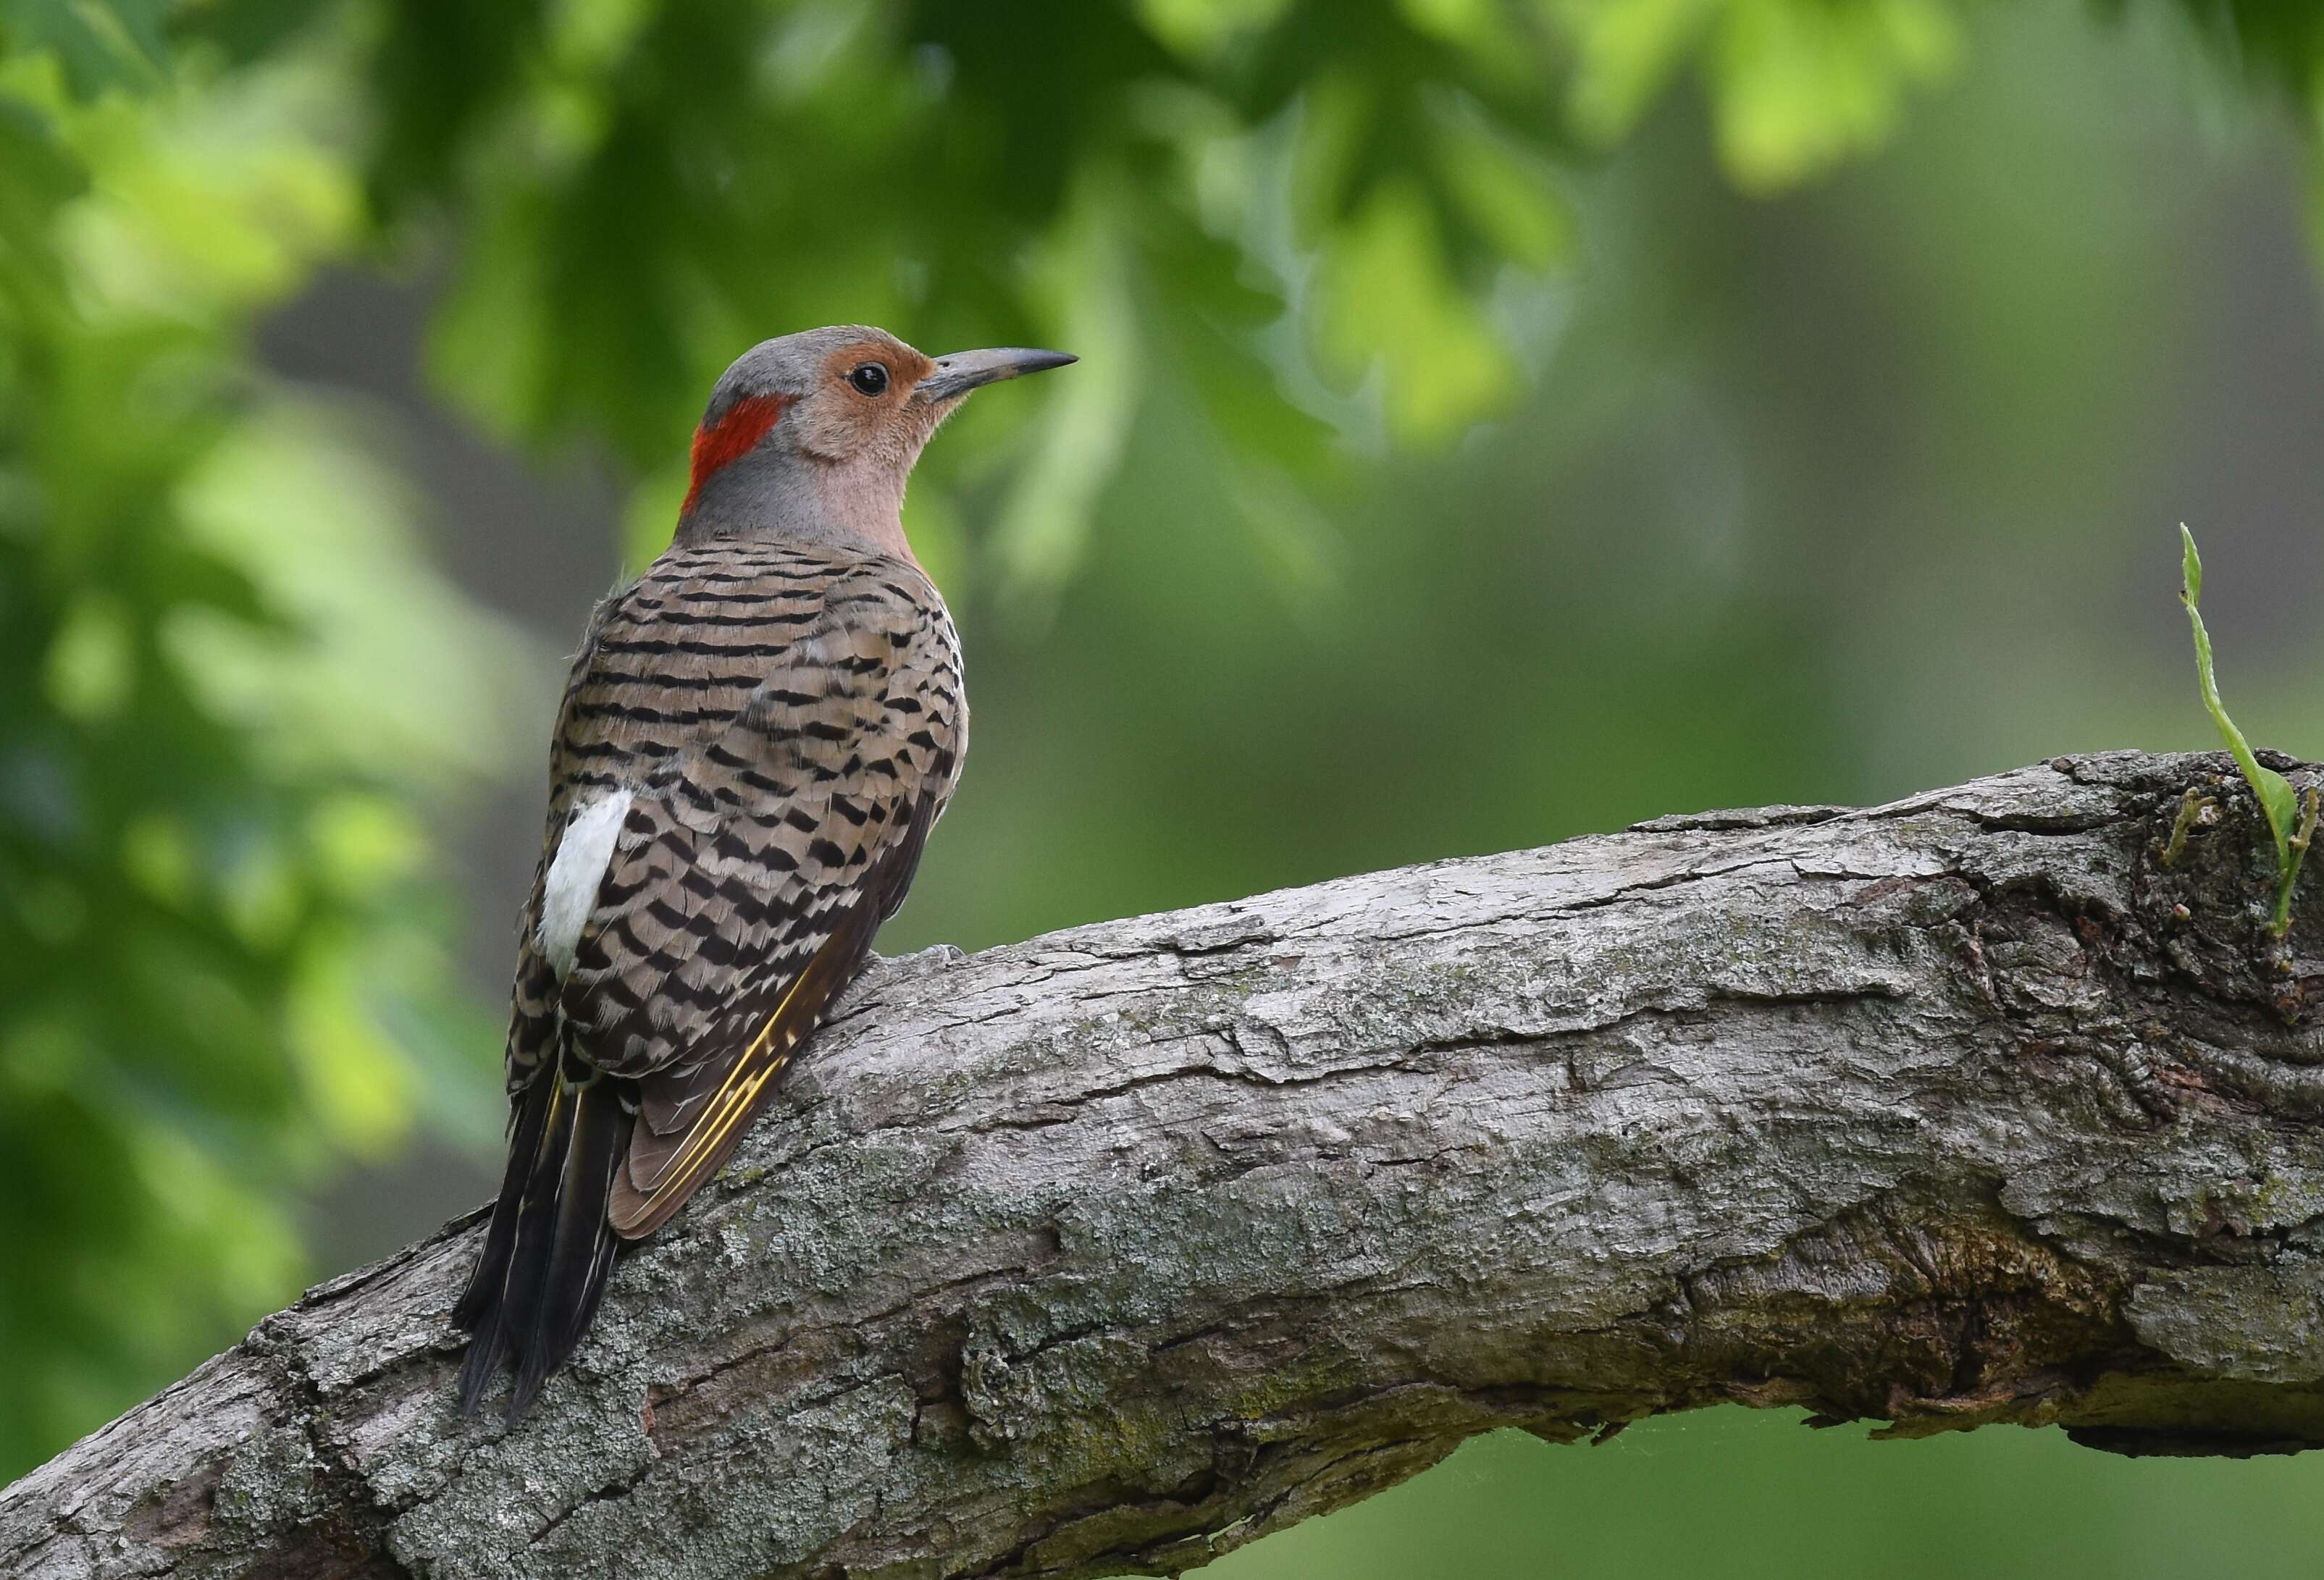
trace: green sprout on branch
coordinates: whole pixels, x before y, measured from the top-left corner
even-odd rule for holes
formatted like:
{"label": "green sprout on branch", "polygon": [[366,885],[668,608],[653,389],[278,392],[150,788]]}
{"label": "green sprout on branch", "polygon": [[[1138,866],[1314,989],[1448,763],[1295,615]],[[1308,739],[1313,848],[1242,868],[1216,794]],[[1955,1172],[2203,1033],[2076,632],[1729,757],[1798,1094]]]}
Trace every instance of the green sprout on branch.
{"label": "green sprout on branch", "polygon": [[2194,538],[2182,522],[2182,597],[2192,628],[2199,683],[2205,706],[2262,807],[2273,839],[2278,869],[2278,886],[2270,930],[2273,936],[2282,938],[2289,932],[2291,895],[2319,822],[2319,793],[2313,786],[2300,794],[2283,776],[2260,764],[2244,735],[2227,712],[2215,679],[2211,645],[2199,609],[2203,571]]}

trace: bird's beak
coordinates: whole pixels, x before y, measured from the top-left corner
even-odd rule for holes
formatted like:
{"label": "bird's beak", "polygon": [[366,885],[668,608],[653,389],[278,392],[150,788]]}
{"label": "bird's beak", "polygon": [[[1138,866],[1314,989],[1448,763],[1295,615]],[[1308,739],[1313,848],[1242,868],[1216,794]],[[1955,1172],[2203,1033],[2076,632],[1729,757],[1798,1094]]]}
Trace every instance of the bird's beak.
{"label": "bird's beak", "polygon": [[935,371],[918,381],[913,398],[933,403],[954,399],[985,384],[1066,365],[1078,360],[1074,355],[1054,351],[1019,348],[992,348],[951,354],[935,358]]}

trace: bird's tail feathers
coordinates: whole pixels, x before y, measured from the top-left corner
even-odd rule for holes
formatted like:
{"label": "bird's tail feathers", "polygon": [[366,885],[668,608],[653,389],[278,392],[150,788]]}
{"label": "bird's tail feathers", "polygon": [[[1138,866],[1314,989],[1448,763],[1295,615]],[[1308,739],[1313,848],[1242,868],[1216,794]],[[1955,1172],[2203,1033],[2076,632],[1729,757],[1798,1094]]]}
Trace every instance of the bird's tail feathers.
{"label": "bird's tail feathers", "polygon": [[512,1129],[508,1171],[475,1270],[452,1318],[475,1335],[460,1381],[462,1413],[472,1416],[490,1390],[504,1359],[515,1370],[515,1385],[506,1413],[514,1421],[586,1334],[604,1291],[605,1278],[619,1242],[607,1217],[608,1199],[634,1117],[615,1079],[568,1065],[542,1073],[520,1106]]}

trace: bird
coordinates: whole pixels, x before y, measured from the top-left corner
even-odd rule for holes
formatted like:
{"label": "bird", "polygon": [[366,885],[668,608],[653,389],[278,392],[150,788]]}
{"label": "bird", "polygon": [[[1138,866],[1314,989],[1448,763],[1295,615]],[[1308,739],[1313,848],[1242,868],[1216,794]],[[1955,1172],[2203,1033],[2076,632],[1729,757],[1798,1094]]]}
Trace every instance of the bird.
{"label": "bird", "polygon": [[841,325],[768,339],[742,354],[717,381],[691,443],[689,482],[670,546],[635,581],[598,603],[571,668],[553,735],[543,850],[523,909],[504,1062],[509,1108],[507,1170],[470,1277],[449,1318],[472,1337],[458,1383],[462,1415],[475,1415],[506,1369],[514,1374],[505,1419],[519,1419],[591,1327],[619,1246],[653,1234],[725,1162],[837,996],[866,965],[875,932],[905,899],[929,834],[958,784],[969,729],[959,644],[947,607],[907,541],[900,513],[909,472],[939,425],[978,387],[1074,362],[1067,353],[1003,347],[929,357],[880,328]]}

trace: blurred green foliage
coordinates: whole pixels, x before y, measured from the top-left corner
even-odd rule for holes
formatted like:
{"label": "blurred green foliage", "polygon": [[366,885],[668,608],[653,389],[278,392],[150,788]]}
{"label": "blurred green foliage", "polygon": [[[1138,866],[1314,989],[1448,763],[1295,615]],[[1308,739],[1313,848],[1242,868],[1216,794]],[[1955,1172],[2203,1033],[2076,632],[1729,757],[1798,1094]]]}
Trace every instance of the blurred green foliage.
{"label": "blurred green foliage", "polygon": [[1341,1580],[1346,1576],[1611,1576],[1717,1575],[1722,1580],[1795,1580],[1802,1575],[1878,1576],[1885,1580],[2216,1576],[2244,1580],[2307,1580],[2316,1573],[2317,1476],[2304,1460],[2126,1461],[2074,1447],[2059,1432],[2006,1428],[1867,1447],[1858,1431],[1804,1429],[1798,1412],[1723,1408],[1643,1422],[1600,1447],[1551,1447],[1508,1430],[1470,1441],[1443,1467],[1347,1511],[1263,1540],[1201,1571],[1207,1580]]}
{"label": "blurred green foliage", "polygon": [[[684,436],[718,369],[760,335],[822,321],[883,321],[924,344],[1056,343],[1083,365],[966,411],[925,466],[909,525],[968,627],[980,719],[977,764],[890,943],[991,942],[1066,922],[1565,833],[1702,804],[1878,795],[2049,751],[2154,739],[2139,671],[2076,657],[2080,635],[2012,601],[2029,556],[2067,560],[2102,602],[2099,544],[2132,512],[2153,295],[2176,259],[2149,198],[2195,179],[2159,162],[2135,200],[2105,185],[2120,105],[2153,81],[2059,52],[2091,29],[2074,0],[2040,6],[2053,26],[1992,46],[1991,9],[1952,0],[0,0],[0,1144],[28,1190],[0,1277],[0,1476],[137,1399],[288,1294],[304,1270],[283,1191],[410,1133],[493,1128],[496,1036],[447,969],[443,823],[465,786],[536,761],[550,657],[463,600],[432,565],[364,416],[261,373],[251,326],[331,262],[443,271],[429,356],[441,393],[493,434],[542,452],[603,446],[624,469],[632,563],[660,547],[683,488]],[[2220,95],[2317,115],[2324,34],[2306,4],[2122,0],[2098,25],[2170,42]],[[1795,371],[1858,332],[1891,335],[1903,378],[1837,401]],[[2053,681],[2051,701],[1996,694],[1960,719],[1958,675],[1997,641]],[[1801,190],[1840,280],[1753,228],[1758,198]],[[1886,146],[1890,195],[1813,205]],[[1833,455],[1886,457],[1895,494],[1858,498]],[[1877,576],[1857,537],[1818,533],[1850,516],[1900,540]],[[2110,514],[2070,491],[2090,475],[2124,480]],[[2176,661],[2151,688],[2167,719],[2182,700]]]}
{"label": "blurred green foliage", "polygon": [[427,882],[426,804],[447,781],[492,769],[501,738],[488,697],[447,677],[521,668],[521,640],[466,603],[426,565],[399,515],[398,488],[333,414],[293,403],[246,364],[247,320],[355,238],[362,205],[351,168],[316,132],[334,117],[328,74],[284,69],[217,93],[192,80],[162,92],[152,15],[124,11],[119,33],[94,41],[68,26],[106,20],[84,7],[0,61],[0,1149],[15,1192],[0,1285],[0,1351],[12,1356],[0,1418],[0,1471],[23,1467],[188,1366],[295,1287],[304,1267],[284,1189],[341,1157],[395,1148],[423,1108],[443,1123],[489,1128],[493,1083],[473,1056],[492,1029],[445,968],[443,898]]}

